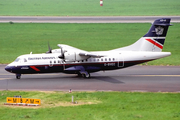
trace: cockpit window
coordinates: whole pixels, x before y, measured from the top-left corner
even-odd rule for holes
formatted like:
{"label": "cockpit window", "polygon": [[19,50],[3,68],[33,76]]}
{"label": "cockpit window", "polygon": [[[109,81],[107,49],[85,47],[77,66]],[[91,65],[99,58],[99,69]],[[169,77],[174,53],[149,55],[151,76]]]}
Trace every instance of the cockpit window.
{"label": "cockpit window", "polygon": [[13,62],[19,62],[20,58],[18,58]]}

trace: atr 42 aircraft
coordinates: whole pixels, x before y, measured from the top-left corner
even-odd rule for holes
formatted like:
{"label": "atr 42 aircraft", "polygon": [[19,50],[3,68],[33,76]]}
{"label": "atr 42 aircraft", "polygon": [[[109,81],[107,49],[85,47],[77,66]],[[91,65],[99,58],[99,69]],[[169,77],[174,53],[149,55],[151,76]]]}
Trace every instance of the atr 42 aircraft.
{"label": "atr 42 aircraft", "polygon": [[45,53],[41,54],[31,54],[23,55],[19,56],[16,60],[5,67],[6,71],[16,74],[16,78],[19,79],[21,78],[21,74],[25,74],[46,73],[50,73],[61,72],[71,74],[77,74],[86,78],[90,78],[90,73],[95,72],[109,70],[121,69],[138,64],[154,60],[168,56],[172,54],[169,52],[162,52],[163,47],[168,29],[170,25],[170,18],[162,18],[154,21],[152,25],[147,34],[146,34],[133,44],[125,47],[120,48],[107,51],[90,52],[78,49],[71,46],[66,45],[62,44],[57,45],[61,48],[52,50],[49,46],[49,51]]}

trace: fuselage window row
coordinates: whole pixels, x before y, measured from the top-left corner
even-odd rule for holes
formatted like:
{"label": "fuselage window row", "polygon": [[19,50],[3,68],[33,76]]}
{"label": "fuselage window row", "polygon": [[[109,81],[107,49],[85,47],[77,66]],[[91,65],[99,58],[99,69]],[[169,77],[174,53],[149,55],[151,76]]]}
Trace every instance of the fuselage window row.
{"label": "fuselage window row", "polygon": [[[103,58],[105,59],[102,58],[100,59],[88,59],[80,61],[76,61],[73,63],[79,62],[77,63],[84,62],[100,62],[107,61],[105,62],[111,61],[115,61],[115,58]],[[56,64],[62,64],[63,62],[59,60],[58,61],[54,61],[54,63],[54,64],[58,63]],[[50,65],[51,63],[52,65],[53,61],[50,61]],[[24,61],[25,62],[28,62],[26,61],[25,60],[24,58]]]}

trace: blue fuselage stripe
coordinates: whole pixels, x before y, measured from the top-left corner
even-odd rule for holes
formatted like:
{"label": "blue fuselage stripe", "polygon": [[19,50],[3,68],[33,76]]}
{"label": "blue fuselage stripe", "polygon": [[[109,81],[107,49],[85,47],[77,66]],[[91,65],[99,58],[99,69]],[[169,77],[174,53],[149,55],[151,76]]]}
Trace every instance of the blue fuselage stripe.
{"label": "blue fuselage stripe", "polygon": [[9,66],[11,67],[9,72],[15,73],[18,74],[27,74],[44,73],[51,73],[60,72],[76,74],[78,70],[71,71],[67,71],[66,68],[68,68],[76,66],[83,66],[87,72],[95,72],[103,70],[112,70],[125,68],[131,66],[142,63],[149,61],[152,61],[150,60],[142,60],[138,61],[133,61],[117,62],[106,62],[90,63],[82,63],[66,64],[55,64],[51,66],[47,65],[33,65],[40,71],[35,70],[29,66],[20,66],[14,67],[16,66]]}

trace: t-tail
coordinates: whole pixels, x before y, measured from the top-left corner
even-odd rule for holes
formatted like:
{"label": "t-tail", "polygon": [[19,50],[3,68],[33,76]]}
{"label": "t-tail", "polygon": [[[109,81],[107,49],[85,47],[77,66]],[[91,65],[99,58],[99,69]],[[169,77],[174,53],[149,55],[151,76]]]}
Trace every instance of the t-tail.
{"label": "t-tail", "polygon": [[130,51],[146,51],[161,52],[163,48],[163,44],[164,46],[166,36],[169,26],[171,26],[170,21],[172,20],[169,18],[163,18],[155,20],[148,32],[147,34],[146,34],[141,38],[133,44],[132,45],[117,49],[115,50]]}

